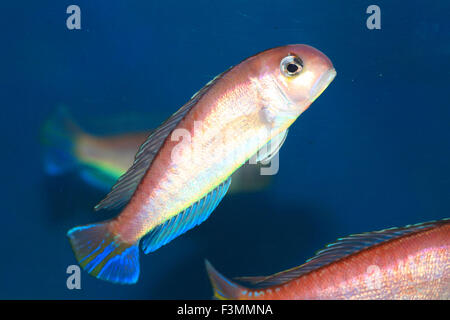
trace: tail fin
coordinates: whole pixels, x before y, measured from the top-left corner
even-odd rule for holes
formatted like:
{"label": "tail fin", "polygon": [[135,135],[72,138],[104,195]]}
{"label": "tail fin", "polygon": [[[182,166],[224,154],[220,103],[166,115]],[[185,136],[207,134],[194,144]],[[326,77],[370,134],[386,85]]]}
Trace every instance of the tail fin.
{"label": "tail fin", "polygon": [[139,275],[139,242],[132,244],[122,242],[109,231],[109,221],[107,222],[76,227],[70,230],[66,235],[69,237],[72,248],[79,263],[88,273],[98,278],[115,283],[126,284],[132,284],[137,282]]}
{"label": "tail fin", "polygon": [[43,125],[41,133],[41,141],[45,148],[45,154],[44,159],[46,172],[51,175],[58,175],[73,169],[77,164],[77,159],[73,151],[76,139],[82,132],[82,131],[71,118],[66,108],[60,107]]}
{"label": "tail fin", "polygon": [[221,300],[236,300],[240,298],[244,295],[247,290],[246,288],[239,285],[229,280],[222,275],[217,271],[215,269],[209,262],[210,261],[205,260],[206,269],[212,285],[214,292],[214,297]]}

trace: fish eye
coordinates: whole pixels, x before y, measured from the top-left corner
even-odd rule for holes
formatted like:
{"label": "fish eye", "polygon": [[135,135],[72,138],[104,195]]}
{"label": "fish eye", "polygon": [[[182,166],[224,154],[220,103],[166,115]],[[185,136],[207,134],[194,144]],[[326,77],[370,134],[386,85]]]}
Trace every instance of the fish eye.
{"label": "fish eye", "polygon": [[281,60],[280,67],[282,74],[288,77],[294,77],[298,75],[302,70],[303,68],[303,64],[302,60],[298,57],[294,55],[289,55],[287,56]]}

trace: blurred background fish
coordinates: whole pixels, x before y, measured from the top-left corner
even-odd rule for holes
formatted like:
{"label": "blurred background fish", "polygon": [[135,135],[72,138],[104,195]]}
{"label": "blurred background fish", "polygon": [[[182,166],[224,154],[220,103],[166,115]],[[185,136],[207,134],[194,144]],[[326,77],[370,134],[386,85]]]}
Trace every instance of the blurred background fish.
{"label": "blurred background fish", "polygon": [[[135,132],[129,129],[127,133],[115,134],[93,134],[83,129],[73,117],[67,107],[59,107],[44,123],[41,133],[41,141],[44,147],[44,168],[46,173],[52,176],[76,172],[86,183],[103,191],[109,191],[118,179],[132,165],[139,147],[153,131],[145,131]],[[229,193],[254,192],[261,190],[269,186],[275,175],[261,175],[261,169],[264,165],[260,162],[253,164],[247,163],[233,174]],[[104,117],[99,117],[98,122],[108,122]],[[128,120],[127,126],[134,127]],[[122,126],[120,131],[128,130]]]}
{"label": "blurred background fish", "polygon": [[265,277],[242,277],[237,279],[248,283],[249,287],[231,282],[215,270],[210,263],[206,261],[206,267],[214,289],[215,297],[221,299],[280,299],[285,300],[324,299],[389,300],[420,299],[450,299],[450,219],[413,225],[400,228],[392,228],[380,231],[364,233],[341,238],[337,242],[330,244],[301,266]]}

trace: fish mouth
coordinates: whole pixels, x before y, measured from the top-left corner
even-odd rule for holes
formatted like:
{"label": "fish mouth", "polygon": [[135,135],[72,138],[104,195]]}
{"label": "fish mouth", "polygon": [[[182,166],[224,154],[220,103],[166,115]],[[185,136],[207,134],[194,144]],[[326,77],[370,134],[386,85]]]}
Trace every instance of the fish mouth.
{"label": "fish mouth", "polygon": [[315,101],[315,99],[317,99],[333,80],[337,74],[335,69],[331,68],[320,77],[314,85],[311,90],[310,93],[311,98],[310,99],[311,102]]}

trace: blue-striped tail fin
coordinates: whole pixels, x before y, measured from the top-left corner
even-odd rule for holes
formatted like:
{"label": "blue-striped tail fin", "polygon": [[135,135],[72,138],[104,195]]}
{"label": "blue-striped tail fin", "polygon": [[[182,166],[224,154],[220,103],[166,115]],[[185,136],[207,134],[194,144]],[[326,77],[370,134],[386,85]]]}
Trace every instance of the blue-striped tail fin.
{"label": "blue-striped tail fin", "polygon": [[115,236],[108,230],[109,222],[106,222],[76,227],[68,231],[68,235],[72,248],[79,263],[89,274],[98,278],[115,283],[126,284],[132,284],[137,282],[139,275],[139,242],[131,244],[123,242],[116,236]]}

